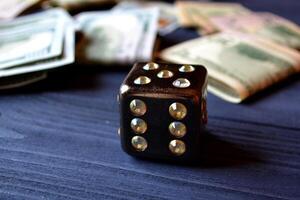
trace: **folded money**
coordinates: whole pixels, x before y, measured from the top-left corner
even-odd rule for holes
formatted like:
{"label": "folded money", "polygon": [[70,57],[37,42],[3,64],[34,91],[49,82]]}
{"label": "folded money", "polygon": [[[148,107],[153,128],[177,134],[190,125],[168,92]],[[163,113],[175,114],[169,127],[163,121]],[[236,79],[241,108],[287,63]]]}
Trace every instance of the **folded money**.
{"label": "folded money", "polygon": [[161,58],[167,61],[181,64],[186,63],[206,66],[209,76],[209,91],[226,100],[234,103],[238,103],[250,96],[283,79],[292,74],[300,71],[300,53],[290,48],[281,46],[268,40],[250,35],[231,32],[233,33],[221,33],[188,41],[174,46],[164,50],[161,54]]}
{"label": "folded money", "polygon": [[88,63],[92,64],[99,63],[110,64],[114,63],[121,64],[129,64],[138,61],[149,61],[152,59],[153,49],[157,31],[158,9],[146,8],[142,9],[118,12],[105,11],[101,12],[88,12],[82,13],[75,17],[84,36],[82,40],[77,44],[76,53],[77,58],[80,63]]}
{"label": "folded money", "polygon": [[300,49],[300,27],[296,24],[283,18],[271,13],[263,12],[257,12],[255,13],[250,13],[242,15],[220,16],[211,18],[212,23],[220,30],[225,31],[233,31],[231,30],[253,34],[266,38],[283,45],[298,49]]}
{"label": "folded money", "polygon": [[41,0],[5,0],[7,1],[2,0],[0,3],[0,19],[11,19],[17,16],[29,8],[41,2]]}
{"label": "folded money", "polygon": [[218,3],[206,2],[184,1],[177,1],[176,6],[178,9],[178,15],[180,24],[184,27],[192,27],[199,28],[202,34],[208,34],[213,33],[219,31],[210,20],[211,17],[222,16],[239,15],[244,14],[252,12],[238,3]]}
{"label": "folded money", "polygon": [[[0,22],[0,37],[3,39],[0,43],[0,81],[5,78],[7,81],[9,76],[13,82],[15,76],[22,77],[20,76],[27,73],[29,78],[30,74],[47,70],[63,66],[72,63],[74,60],[74,44],[75,40],[74,35],[74,25],[71,17],[62,9],[54,9],[22,17],[21,17],[11,21]],[[28,77],[26,80],[28,84]],[[21,84],[14,84],[17,86]]]}
{"label": "folded money", "polygon": [[126,11],[134,9],[149,8],[157,8],[159,11],[159,24],[158,31],[160,35],[165,35],[170,33],[179,27],[179,24],[177,16],[177,12],[176,8],[173,4],[162,2],[140,1],[134,0],[136,1],[122,1],[116,5],[113,9],[113,11]]}

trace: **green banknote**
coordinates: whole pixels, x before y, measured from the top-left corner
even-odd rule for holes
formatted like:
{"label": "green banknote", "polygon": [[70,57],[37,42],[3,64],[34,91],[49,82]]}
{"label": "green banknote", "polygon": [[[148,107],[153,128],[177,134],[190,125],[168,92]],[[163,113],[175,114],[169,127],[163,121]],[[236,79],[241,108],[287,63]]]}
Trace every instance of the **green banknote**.
{"label": "green banknote", "polygon": [[0,43],[0,76],[1,80],[7,77],[18,76],[22,74],[27,74],[39,71],[43,71],[62,66],[72,63],[74,60],[74,31],[74,25],[70,16],[63,9],[53,9],[35,14],[24,16],[8,22],[6,21],[0,23],[0,37],[3,39]]}
{"label": "green banknote", "polygon": [[136,61],[140,61],[145,62],[150,61],[152,58],[153,50],[156,38],[158,27],[158,23],[159,11],[158,9],[153,7],[154,8],[143,8],[133,9],[126,11],[116,11],[116,15],[118,13],[127,13],[133,15],[139,19],[139,21],[142,25],[142,35],[140,40],[138,44],[136,55]]}
{"label": "green banknote", "polygon": [[[143,28],[138,18],[133,15],[124,13],[118,15],[107,12],[89,12],[85,13],[82,13],[75,18],[80,26],[80,30],[84,33],[84,38],[78,43],[76,51],[79,62],[86,63],[103,63],[107,64],[116,63],[129,63],[135,61],[137,49],[142,36]],[[127,36],[131,34],[131,38]]]}
{"label": "green banknote", "polygon": [[209,91],[230,102],[238,103],[245,99],[251,95],[300,70],[299,66],[300,62],[300,54],[296,51],[259,38],[244,34],[236,33],[222,33],[188,41],[184,43],[168,48],[161,53],[161,58],[167,61],[176,63],[201,64],[205,66],[208,70],[209,76]]}
{"label": "green banknote", "polygon": [[300,27],[296,24],[281,17],[275,15],[271,13],[261,12],[251,13],[241,15],[221,16],[217,17],[213,17],[211,20],[216,27],[221,30],[224,31],[232,30],[256,35],[273,41],[286,46],[298,49],[300,49]]}
{"label": "green banknote", "polygon": [[0,42],[0,69],[5,69],[20,65],[28,64],[37,61],[60,56],[63,51],[63,43],[66,25],[71,23],[71,19],[66,12],[60,9],[53,9],[51,10],[18,18],[11,21],[0,22],[0,36],[2,39]]}
{"label": "green banknote", "polygon": [[174,4],[164,2],[152,1],[151,1],[129,0],[131,1],[122,1],[116,5],[113,9],[113,11],[123,11],[136,10],[146,8],[154,8],[159,10],[159,21],[158,30],[160,35],[165,35],[170,33],[179,27],[178,19],[177,14],[177,10]]}
{"label": "green banknote", "polygon": [[143,9],[135,9],[127,11],[117,11],[87,12],[79,14],[76,18],[80,28],[84,35],[84,37],[78,44],[76,49],[78,60],[83,63],[101,63],[110,64],[114,63],[121,64],[130,64],[136,61],[148,61],[152,59],[152,54],[157,31],[158,10],[147,8]]}
{"label": "green banknote", "polygon": [[176,6],[178,10],[179,21],[182,26],[187,27],[193,27],[198,28],[201,34],[208,34],[213,33],[218,31],[214,24],[210,20],[210,18],[218,16],[243,15],[242,14],[250,13],[251,11],[244,7],[240,4],[236,3],[231,3],[209,2],[185,1],[177,1]]}
{"label": "green banknote", "polygon": [[0,70],[0,78],[8,77],[13,76],[30,73],[44,71],[64,66],[70,64],[74,62],[75,57],[74,52],[75,54],[75,30],[73,26],[73,24],[69,24],[66,28],[65,32],[64,33],[63,50],[61,54],[59,56],[50,58],[44,59],[39,60],[25,64],[19,65],[9,68]]}

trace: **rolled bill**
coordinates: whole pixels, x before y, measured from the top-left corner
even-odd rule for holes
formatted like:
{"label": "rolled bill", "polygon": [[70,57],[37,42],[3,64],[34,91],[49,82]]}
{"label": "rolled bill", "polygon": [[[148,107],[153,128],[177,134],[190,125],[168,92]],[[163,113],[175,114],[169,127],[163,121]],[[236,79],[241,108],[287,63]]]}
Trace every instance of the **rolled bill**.
{"label": "rolled bill", "polygon": [[170,62],[177,63],[202,64],[207,68],[209,76],[209,91],[229,102],[238,103],[255,93],[275,83],[300,70],[300,53],[290,48],[280,46],[275,43],[256,37],[244,34],[236,33],[220,33],[213,35],[191,40],[174,46],[164,50],[160,55],[162,59]]}

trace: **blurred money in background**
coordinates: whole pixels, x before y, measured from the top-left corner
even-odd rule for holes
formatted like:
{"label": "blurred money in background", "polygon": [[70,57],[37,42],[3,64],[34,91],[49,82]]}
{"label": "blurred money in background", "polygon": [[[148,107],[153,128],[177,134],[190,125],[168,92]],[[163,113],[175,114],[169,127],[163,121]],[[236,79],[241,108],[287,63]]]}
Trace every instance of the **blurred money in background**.
{"label": "blurred money in background", "polygon": [[184,27],[193,27],[198,28],[201,34],[208,34],[213,33],[219,31],[210,20],[210,18],[218,16],[243,15],[242,14],[250,13],[251,11],[241,5],[237,3],[217,3],[205,2],[185,1],[177,1],[176,4],[178,11],[178,15],[180,24]]}
{"label": "blurred money in background", "polygon": [[139,61],[150,61],[152,58],[154,44],[157,32],[158,10],[151,8],[146,8],[144,9],[116,12],[107,11],[103,12],[88,12],[82,13],[76,16],[76,20],[79,24],[80,30],[84,33],[84,37],[77,45],[77,59],[79,63],[98,63],[111,64],[115,63],[120,64],[130,64]]}
{"label": "blurred money in background", "polygon": [[300,49],[300,28],[295,24],[283,18],[270,13],[263,12],[250,13],[243,15],[237,15],[214,17],[211,19],[212,23],[219,29],[223,31],[233,31],[231,30],[253,34],[266,38],[283,45],[298,49]]}
{"label": "blurred money in background", "polygon": [[[34,72],[43,71],[62,66],[72,63],[74,60],[74,26],[71,18],[64,10],[58,9],[54,9],[35,14],[24,16],[11,21],[0,22],[0,35],[1,39],[0,44],[0,81],[5,77],[18,76],[23,78],[13,80],[19,80],[24,83],[24,76],[19,76],[25,74],[29,74]],[[28,75],[25,82],[29,83],[28,78],[32,75]],[[34,80],[37,76],[35,73]]]}
{"label": "blurred money in background", "polygon": [[17,16],[26,10],[41,2],[40,0],[1,0],[0,5],[0,19],[11,19]]}
{"label": "blurred money in background", "polygon": [[[196,1],[177,1],[175,5],[156,1],[86,0],[23,0],[13,0],[0,2],[0,19],[5,19],[0,22],[0,89],[6,89],[25,85],[46,78],[48,70],[73,63],[76,56],[76,64],[117,64],[129,66],[135,62],[141,61],[145,62],[153,60],[154,47],[157,40],[157,33],[163,38],[166,34],[170,34],[180,26],[196,28],[203,36],[166,49],[161,52],[160,57],[164,60],[175,63],[186,63],[203,65],[208,68],[209,78],[209,91],[230,102],[238,103],[252,95],[300,70],[300,53],[294,49],[300,49],[300,30],[299,26],[283,18],[270,13],[260,12],[253,12],[237,3],[223,3]],[[51,9],[37,13],[13,19],[28,8],[42,2],[48,7],[61,7],[61,9]],[[76,51],[74,51],[75,40],[74,35],[74,26],[81,33],[81,37],[76,40]],[[73,20],[65,10],[74,13],[78,13]],[[119,2],[116,6],[111,6]]]}
{"label": "blurred money in background", "polygon": [[115,11],[125,11],[134,9],[151,8],[155,8],[159,9],[159,25],[158,30],[160,35],[165,35],[174,31],[177,27],[178,29],[179,25],[177,15],[177,10],[174,4],[167,3],[163,2],[157,2],[145,1],[139,0],[141,1],[123,1],[116,5],[113,9]]}
{"label": "blurred money in background", "polygon": [[193,64],[202,64],[208,69],[209,79],[209,91],[226,100],[234,103],[238,103],[255,93],[285,78],[289,75],[300,71],[300,52],[287,48],[263,39],[248,35],[233,32],[231,33],[221,33],[192,40],[174,46],[163,51],[161,55],[162,59],[175,63],[179,63],[184,64],[188,63]]}

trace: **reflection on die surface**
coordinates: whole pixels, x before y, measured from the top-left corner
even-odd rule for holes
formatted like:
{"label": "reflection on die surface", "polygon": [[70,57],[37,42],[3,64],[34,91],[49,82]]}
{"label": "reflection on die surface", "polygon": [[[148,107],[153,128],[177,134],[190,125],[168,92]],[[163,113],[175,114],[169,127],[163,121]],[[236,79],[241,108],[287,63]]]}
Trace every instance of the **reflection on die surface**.
{"label": "reflection on die surface", "polygon": [[119,100],[120,108],[120,134],[122,147],[124,151],[133,156],[158,159],[178,161],[193,161],[198,159],[200,152],[201,140],[200,136],[204,133],[204,126],[207,122],[206,100],[207,86],[207,71],[203,66],[195,65],[181,65],[161,63],[137,63],[128,74],[120,88]]}

